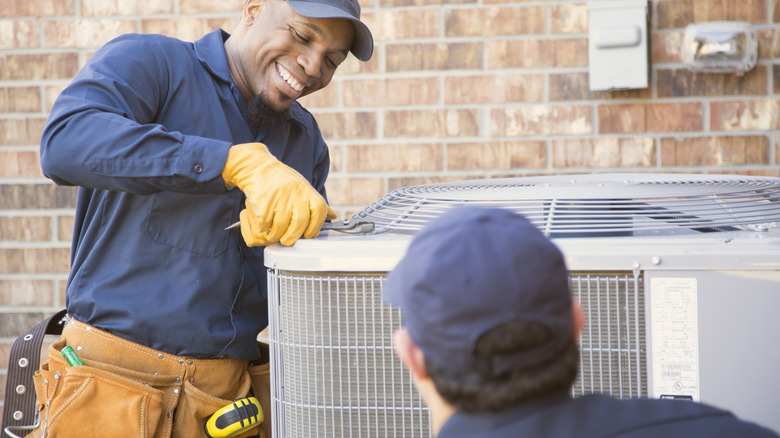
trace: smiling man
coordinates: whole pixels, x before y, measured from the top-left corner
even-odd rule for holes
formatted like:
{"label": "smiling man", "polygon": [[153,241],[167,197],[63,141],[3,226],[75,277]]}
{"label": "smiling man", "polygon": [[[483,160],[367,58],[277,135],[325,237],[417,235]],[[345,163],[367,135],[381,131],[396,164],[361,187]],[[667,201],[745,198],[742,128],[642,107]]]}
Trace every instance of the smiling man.
{"label": "smiling man", "polygon": [[[266,284],[262,246],[277,242],[291,246],[297,239],[316,236],[323,221],[336,216],[327,203],[324,185],[329,167],[328,150],[314,118],[296,100],[329,85],[337,68],[351,54],[365,62],[373,53],[372,34],[361,20],[358,0],[248,0],[232,35],[219,29],[192,43],[158,35],[123,35],[97,51],[53,105],[41,142],[41,162],[44,173],[57,184],[79,186],[66,297],[69,320],[41,372],[42,422],[50,434],[77,433],[82,436],[203,436],[205,419],[232,400],[254,394],[263,401],[268,395],[268,363],[255,337],[267,325]],[[58,352],[66,344],[74,347],[86,365],[76,371],[66,367]],[[82,384],[92,388],[74,403],[66,396]],[[239,220],[241,230],[225,230]],[[65,403],[70,408],[55,416]]]}

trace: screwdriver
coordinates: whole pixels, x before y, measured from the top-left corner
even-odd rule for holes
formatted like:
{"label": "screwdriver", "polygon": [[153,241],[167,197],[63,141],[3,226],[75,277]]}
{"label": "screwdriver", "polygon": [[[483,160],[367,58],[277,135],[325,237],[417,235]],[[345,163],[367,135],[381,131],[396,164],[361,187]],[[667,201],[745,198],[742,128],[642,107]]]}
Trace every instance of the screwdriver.
{"label": "screwdriver", "polygon": [[264,420],[263,411],[257,398],[253,397],[249,397],[236,400],[232,403],[216,411],[207,421],[204,426],[205,430],[207,436],[213,438],[227,438],[236,436],[251,428],[256,426]]}

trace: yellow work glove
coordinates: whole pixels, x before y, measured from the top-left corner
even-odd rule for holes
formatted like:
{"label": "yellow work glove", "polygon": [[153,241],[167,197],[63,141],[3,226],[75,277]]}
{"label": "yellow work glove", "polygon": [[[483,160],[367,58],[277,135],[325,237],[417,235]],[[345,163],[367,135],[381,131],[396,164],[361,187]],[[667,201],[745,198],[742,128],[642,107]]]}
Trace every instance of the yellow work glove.
{"label": "yellow work glove", "polygon": [[269,152],[266,146],[260,143],[245,143],[232,146],[229,150],[227,160],[222,175],[226,187],[237,187],[246,195],[246,208],[240,212],[241,233],[248,246],[265,246],[278,242],[291,247],[301,236],[311,238],[317,235],[325,219],[333,219],[337,214],[328,206],[324,199],[311,185],[307,180],[296,171],[278,160]]}

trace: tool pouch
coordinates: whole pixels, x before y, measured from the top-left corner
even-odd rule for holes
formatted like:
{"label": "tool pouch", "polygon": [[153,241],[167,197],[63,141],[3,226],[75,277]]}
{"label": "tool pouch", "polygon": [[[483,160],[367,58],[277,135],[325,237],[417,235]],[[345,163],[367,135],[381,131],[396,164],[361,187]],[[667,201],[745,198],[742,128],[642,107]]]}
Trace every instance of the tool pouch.
{"label": "tool pouch", "polygon": [[163,386],[175,383],[175,376],[148,375],[106,364],[85,360],[82,366],[68,366],[60,352],[66,342],[62,339],[49,346],[49,360],[34,374],[34,379],[40,425],[30,436],[42,436],[46,427],[46,436],[67,437],[99,436],[103,437],[154,436],[162,411],[163,392],[151,386]]}
{"label": "tool pouch", "polygon": [[251,365],[248,369],[251,380],[252,392],[261,404],[264,416],[264,420],[261,424],[260,428],[265,435],[261,434],[260,437],[271,438],[272,436],[271,428],[272,424],[271,413],[271,395],[270,390],[271,386],[270,377],[270,363],[267,362],[259,365]]}
{"label": "tool pouch", "polygon": [[[209,417],[219,409],[232,403],[233,399],[223,399],[209,394],[196,387],[190,382],[186,381],[183,386],[183,394],[177,407],[174,422],[175,437],[188,437],[203,436],[204,426]],[[245,373],[242,378],[239,393],[246,394],[249,392],[250,384],[249,374]],[[235,437],[238,438],[255,437],[258,429],[254,428]]]}

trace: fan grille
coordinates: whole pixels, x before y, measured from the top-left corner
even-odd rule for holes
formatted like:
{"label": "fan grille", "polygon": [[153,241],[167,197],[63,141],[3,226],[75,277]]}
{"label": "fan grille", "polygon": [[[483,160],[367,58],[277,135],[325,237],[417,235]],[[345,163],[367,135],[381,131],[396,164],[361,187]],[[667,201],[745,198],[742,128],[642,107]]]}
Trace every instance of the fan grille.
{"label": "fan grille", "polygon": [[470,205],[500,207],[522,214],[549,237],[696,233],[746,230],[759,231],[775,227],[780,220],[780,178],[763,177],[649,174],[592,174],[480,180],[406,187],[394,191],[369,206],[355,216],[375,223],[376,231],[414,232],[420,229],[429,221],[455,206]]}
{"label": "fan grille", "polygon": [[[386,272],[370,272],[348,275],[343,273],[286,271],[271,269],[269,273],[269,299],[272,365],[274,380],[272,395],[272,422],[275,437],[307,437],[430,438],[428,410],[414,386],[409,373],[393,352],[392,333],[402,325],[402,310],[383,303],[382,294]],[[620,398],[648,396],[644,278],[632,272],[589,272],[577,271],[568,273],[572,294],[582,305],[587,322],[581,334],[579,371],[571,391],[575,397],[591,393],[606,393]]]}

